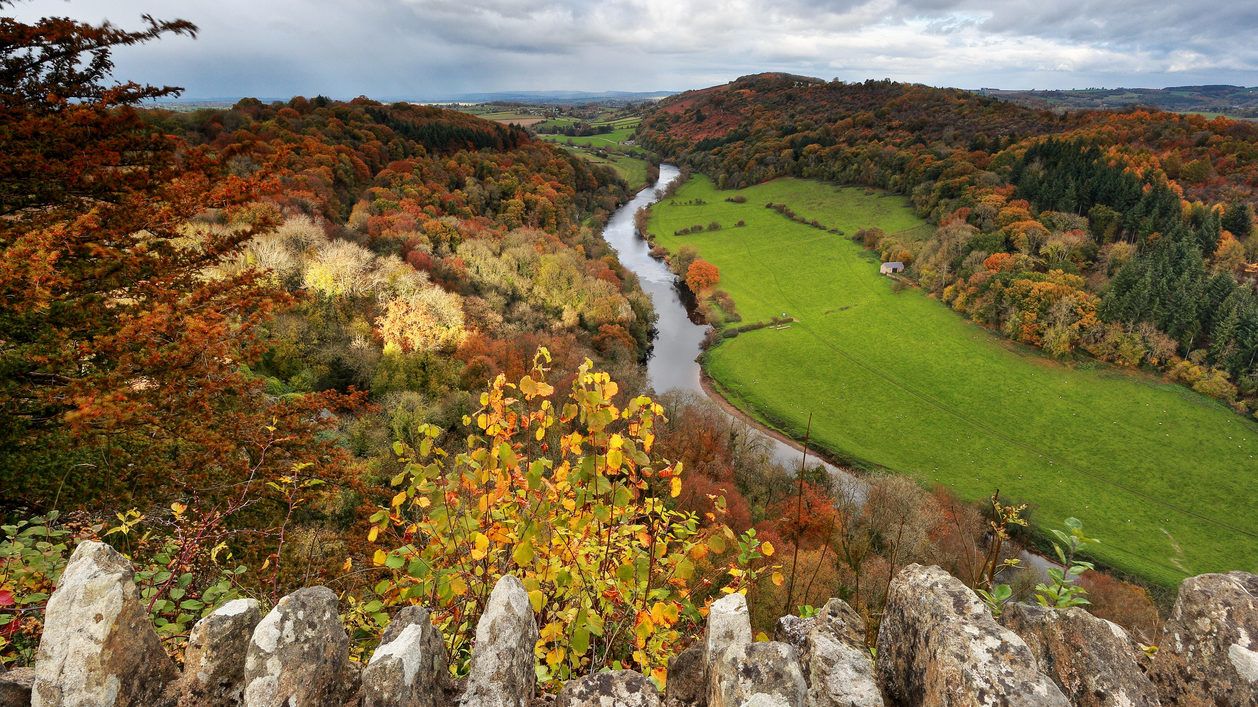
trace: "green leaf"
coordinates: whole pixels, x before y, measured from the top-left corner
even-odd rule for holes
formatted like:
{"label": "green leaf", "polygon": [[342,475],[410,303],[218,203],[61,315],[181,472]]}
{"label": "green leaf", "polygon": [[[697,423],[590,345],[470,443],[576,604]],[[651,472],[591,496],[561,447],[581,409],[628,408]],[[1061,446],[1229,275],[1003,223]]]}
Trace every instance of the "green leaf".
{"label": "green leaf", "polygon": [[603,618],[596,612],[589,612],[587,615],[587,625],[591,634],[602,637],[604,634],[604,629],[605,627]]}
{"label": "green leaf", "polygon": [[1067,560],[1064,552],[1058,544],[1054,543],[1053,546],[1055,553],[1059,560],[1062,564],[1066,564]]}
{"label": "green leaf", "polygon": [[713,552],[719,554],[725,552],[726,548],[726,542],[724,537],[719,534],[714,534],[708,539],[707,544],[708,548]]}
{"label": "green leaf", "polygon": [[498,445],[498,456],[503,466],[508,467],[516,465],[517,458],[509,443],[503,442]]}
{"label": "green leaf", "polygon": [[611,516],[611,508],[602,503],[594,505],[593,509],[593,513],[598,520],[604,523],[610,522]]}
{"label": "green leaf", "polygon": [[424,579],[428,577],[431,571],[431,567],[427,562],[420,558],[416,558],[409,563],[407,567],[407,574],[411,577],[417,579]]}
{"label": "green leaf", "polygon": [[575,628],[571,641],[571,647],[572,653],[576,656],[584,655],[588,651],[589,645],[589,631],[583,625]]}
{"label": "green leaf", "polygon": [[687,557],[682,557],[677,563],[675,567],[677,576],[682,579],[688,581],[694,576],[695,568],[692,562]]}
{"label": "green leaf", "polygon": [[526,476],[529,489],[534,491],[542,488],[542,481],[543,475],[547,466],[547,460],[535,460],[530,462]]}
{"label": "green leaf", "polygon": [[526,567],[531,563],[534,557],[534,550],[530,540],[526,539],[524,541],[517,543],[512,553],[512,557],[516,564],[521,567]]}
{"label": "green leaf", "polygon": [[627,508],[631,504],[633,499],[631,490],[625,486],[619,486],[615,492],[613,502],[616,507],[621,508]]}

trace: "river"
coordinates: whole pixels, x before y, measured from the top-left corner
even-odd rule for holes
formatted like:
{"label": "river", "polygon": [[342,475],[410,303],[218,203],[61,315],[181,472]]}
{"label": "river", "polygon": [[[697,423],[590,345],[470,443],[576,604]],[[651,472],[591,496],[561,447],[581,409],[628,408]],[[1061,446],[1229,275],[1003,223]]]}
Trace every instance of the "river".
{"label": "river", "polygon": [[[638,210],[659,200],[663,191],[680,176],[679,168],[662,163],[657,182],[639,193],[612,216],[603,231],[603,237],[616,252],[619,260],[624,267],[637,275],[642,289],[650,297],[658,318],[652,351],[647,366],[648,382],[658,394],[677,390],[694,393],[717,404],[726,414],[747,424],[750,433],[764,440],[776,462],[791,470],[799,468],[803,454],[802,448],[736,411],[726,401],[716,398],[702,385],[701,370],[698,361],[709,326],[693,322],[672,273],[663,262],[651,256],[649,244],[637,233],[634,216]],[[806,463],[822,465],[860,504],[866,496],[867,482],[846,470],[832,465],[809,454]],[[1052,563],[1042,557],[1023,550],[1020,555],[1025,565],[1041,576]]]}
{"label": "river", "polygon": [[[658,394],[676,390],[690,392],[713,401],[728,415],[735,416],[748,425],[752,433],[765,440],[775,461],[792,470],[799,468],[804,451],[800,448],[742,415],[735,414],[725,401],[713,398],[702,384],[699,356],[709,326],[693,322],[672,273],[665,264],[650,254],[650,245],[637,233],[634,218],[638,210],[659,200],[663,191],[680,176],[679,168],[662,163],[657,182],[639,193],[611,217],[603,232],[603,237],[616,252],[622,265],[638,276],[642,290],[650,297],[657,315],[656,329],[651,356],[647,364],[648,382]],[[864,482],[846,471],[818,459],[809,453],[807,461],[810,465],[821,464],[836,477],[848,482],[863,496]]]}

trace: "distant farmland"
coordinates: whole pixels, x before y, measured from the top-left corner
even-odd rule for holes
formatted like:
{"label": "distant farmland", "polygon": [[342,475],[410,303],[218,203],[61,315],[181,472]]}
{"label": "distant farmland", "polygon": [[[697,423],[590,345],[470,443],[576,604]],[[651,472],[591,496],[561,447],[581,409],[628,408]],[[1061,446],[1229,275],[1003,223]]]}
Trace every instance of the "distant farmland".
{"label": "distant farmland", "polygon": [[[610,132],[586,136],[573,136],[551,133],[538,133],[538,138],[557,144],[595,163],[611,167],[635,189],[647,186],[647,163],[642,149],[629,144],[641,119],[634,116],[593,123],[611,128]],[[560,128],[574,125],[576,121],[569,118],[560,118],[546,121],[546,125]]]}

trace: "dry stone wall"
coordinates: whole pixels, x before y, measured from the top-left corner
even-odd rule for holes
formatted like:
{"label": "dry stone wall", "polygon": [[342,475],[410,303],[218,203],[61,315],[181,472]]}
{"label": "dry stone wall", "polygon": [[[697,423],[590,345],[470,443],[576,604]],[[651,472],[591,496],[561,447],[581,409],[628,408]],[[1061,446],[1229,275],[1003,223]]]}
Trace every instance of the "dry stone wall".
{"label": "dry stone wall", "polygon": [[900,705],[1258,705],[1258,576],[1237,572],[1186,579],[1154,660],[1147,662],[1121,628],[1076,609],[1057,611],[1024,605],[1009,606],[998,622],[972,591],[937,567],[909,566],[894,577],[875,652],[868,651],[861,618],[840,599],[833,599],[813,618],[782,617],[773,641],[753,641],[745,597],[733,594],[712,603],[706,633],[672,660],[666,692],[661,695],[646,676],[626,670],[596,673],[567,683],[554,699],[537,695],[534,650],[538,632],[524,587],[512,576],[499,580],[477,628],[470,673],[461,686],[452,683],[444,644],[426,609],[416,606],[400,610],[365,665],[351,661],[335,593],[321,586],[297,590],[264,614],[254,600],[231,601],[200,621],[192,630],[182,672],[162,650],[139,597],[129,562],[103,543],[84,542],[76,550],[48,606],[45,630],[34,668],[0,672],[0,707],[444,707],[534,707],[543,704],[571,707],[872,707]]}

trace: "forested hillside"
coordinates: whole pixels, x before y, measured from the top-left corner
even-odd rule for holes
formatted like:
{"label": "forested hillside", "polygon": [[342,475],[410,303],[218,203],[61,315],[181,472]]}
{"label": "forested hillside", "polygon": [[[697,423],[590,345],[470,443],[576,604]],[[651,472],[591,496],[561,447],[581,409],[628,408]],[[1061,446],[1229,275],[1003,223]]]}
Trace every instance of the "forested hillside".
{"label": "forested hillside", "polygon": [[1157,112],[1103,113],[1055,113],[1027,108],[962,91],[880,81],[848,84],[777,74],[763,74],[665,99],[643,122],[639,141],[712,176],[719,186],[740,187],[787,175],[886,188],[910,196],[918,212],[938,226],[925,241],[867,229],[856,236],[887,259],[905,261],[919,283],[971,319],[1060,357],[1088,355],[1126,367],[1150,366],[1249,415],[1258,404],[1258,304],[1250,262],[1258,259],[1258,240],[1253,235],[1253,205],[1258,196],[1258,126],[1245,122]]}
{"label": "forested hillside", "polygon": [[[519,369],[541,343],[568,363],[589,353],[632,364],[641,354],[650,324],[649,309],[589,227],[626,195],[617,178],[515,130],[452,111],[365,101],[345,103],[297,98],[282,106],[245,101],[230,110],[188,114],[132,113],[136,132],[176,150],[198,150],[221,179],[250,183],[250,199],[191,215],[186,223],[171,224],[171,239],[237,241],[240,254],[211,266],[213,287],[224,289],[244,277],[252,284],[239,305],[247,310],[267,300],[275,310],[271,318],[231,323],[234,350],[253,367],[237,383],[301,401],[308,395],[365,391],[386,416],[437,407],[443,419],[458,419],[468,405],[466,391],[505,369]],[[158,420],[187,418],[190,410],[168,409],[165,400],[140,401],[140,390],[116,403],[135,409],[93,411],[113,434],[101,435],[96,427],[74,436],[61,429],[41,430],[22,409],[11,410],[15,423],[3,449],[11,502],[49,503],[55,495],[78,500],[154,493],[162,464],[147,460],[163,442],[152,436]],[[28,383],[32,398],[51,399],[49,414],[88,416],[87,403],[66,403],[59,378]],[[54,343],[43,340],[65,316],[55,309],[30,324],[29,361]],[[41,465],[59,463],[71,445],[86,467],[67,477],[28,473]],[[160,489],[173,498],[216,476],[217,462],[196,463],[207,479],[182,477]],[[105,312],[85,318],[81,308],[73,314],[86,335],[110,326]],[[62,257],[59,266],[88,265],[101,254],[85,252],[81,262]],[[99,383],[90,374],[73,377],[63,385],[90,386]],[[191,462],[199,436],[178,443]],[[248,274],[258,266],[272,273],[264,280]],[[242,400],[212,414],[226,418]],[[251,229],[268,229],[264,236],[241,237]]]}
{"label": "forested hillside", "polygon": [[[628,194],[620,178],[523,132],[458,112],[401,104],[300,98],[271,105],[245,99],[230,109],[177,113],[136,107],[175,89],[111,82],[109,48],[196,30],[187,22],[156,23],[135,33],[52,18],[33,26],[6,23],[0,142],[0,247],[0,332],[0,512],[5,519],[0,590],[0,656],[29,661],[46,599],[76,537],[106,537],[142,567],[138,580],[163,638],[182,640],[193,620],[234,595],[279,592],[314,578],[339,576],[348,588],[374,585],[370,569],[379,550],[367,518],[395,497],[400,452],[407,446],[457,439],[496,376],[517,382],[535,368],[539,350],[557,369],[550,389],[571,387],[587,357],[635,389],[653,317],[648,301],[597,234],[597,227]],[[388,621],[378,608],[357,614],[362,622]]]}

